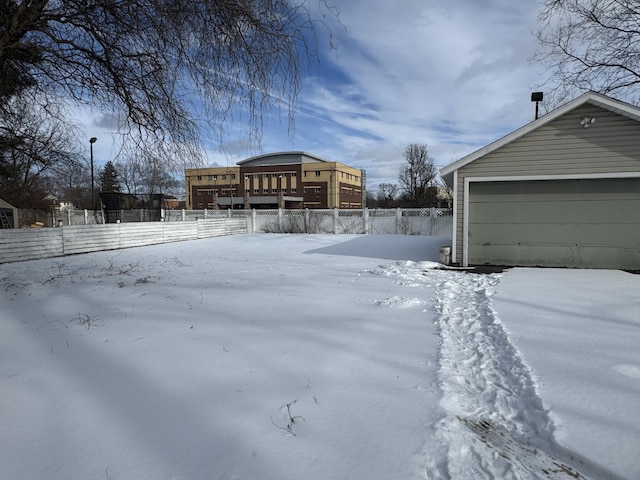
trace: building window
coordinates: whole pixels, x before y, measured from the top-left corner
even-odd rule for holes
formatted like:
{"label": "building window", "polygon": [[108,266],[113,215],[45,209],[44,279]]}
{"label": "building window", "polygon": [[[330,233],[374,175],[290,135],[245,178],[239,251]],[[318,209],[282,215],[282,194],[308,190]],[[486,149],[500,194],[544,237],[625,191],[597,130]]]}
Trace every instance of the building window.
{"label": "building window", "polygon": [[296,172],[292,172],[291,175],[291,177],[296,177],[297,175],[297,173]]}
{"label": "building window", "polygon": [[286,188],[282,188],[281,191],[281,192],[286,193],[287,191],[287,189]]}
{"label": "building window", "polygon": [[222,180],[226,180],[226,175],[222,175],[221,178]]}
{"label": "building window", "polygon": [[276,188],[272,188],[272,193],[277,193],[277,189]]}
{"label": "building window", "polygon": [[297,189],[296,188],[292,188],[291,191],[291,193],[297,193]]}
{"label": "building window", "polygon": [[254,189],[254,194],[259,194],[259,189]]}
{"label": "building window", "polygon": [[318,177],[322,174],[321,173],[320,171],[315,171],[315,176]]}
{"label": "building window", "polygon": [[272,178],[277,178],[279,176],[278,173],[273,173],[271,174]]}
{"label": "building window", "polygon": [[263,189],[263,194],[268,194],[268,189]]}
{"label": "building window", "polygon": [[236,174],[231,174],[231,179],[236,179]]}
{"label": "building window", "polygon": [[202,177],[201,176],[197,176],[197,180],[202,180]]}
{"label": "building window", "polygon": [[210,180],[214,179],[213,178],[213,176],[212,175],[208,175],[207,179]]}

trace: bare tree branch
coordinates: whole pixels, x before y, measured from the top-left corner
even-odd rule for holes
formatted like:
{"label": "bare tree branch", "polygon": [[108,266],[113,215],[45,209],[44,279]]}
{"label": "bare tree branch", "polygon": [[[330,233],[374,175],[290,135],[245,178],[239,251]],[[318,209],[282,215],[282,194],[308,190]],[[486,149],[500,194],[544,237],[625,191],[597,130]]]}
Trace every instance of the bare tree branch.
{"label": "bare tree branch", "polygon": [[[275,108],[285,110],[291,128],[302,74],[317,57],[317,34],[325,23],[312,18],[312,6],[318,5],[328,14],[337,15],[336,11],[321,0],[123,0],[0,0],[0,135],[7,137],[0,144],[12,142],[9,117],[3,114],[2,106],[18,95],[39,106],[43,118],[50,113],[47,107],[63,100],[92,105],[106,115],[120,120],[119,131],[129,139],[128,151],[161,163],[165,171],[176,172],[200,157],[203,136],[220,140],[225,135],[229,120],[241,120],[246,134],[259,140],[265,113]],[[0,178],[4,167],[4,151],[0,149]]]}
{"label": "bare tree branch", "polygon": [[545,0],[538,18],[539,28],[536,34],[539,42],[539,50],[534,58],[548,67],[551,76],[548,82],[553,90],[552,94],[555,104],[588,90],[609,94],[614,93],[637,104],[640,99],[640,94],[636,88],[640,81],[640,4],[634,0]]}

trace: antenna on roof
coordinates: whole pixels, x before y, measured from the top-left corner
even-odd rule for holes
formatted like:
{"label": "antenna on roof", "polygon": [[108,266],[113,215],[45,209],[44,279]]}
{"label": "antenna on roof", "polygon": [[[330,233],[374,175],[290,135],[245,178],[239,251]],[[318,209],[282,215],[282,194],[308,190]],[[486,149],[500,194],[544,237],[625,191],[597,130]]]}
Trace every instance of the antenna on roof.
{"label": "antenna on roof", "polygon": [[536,103],[535,108],[535,119],[537,120],[539,117],[539,104],[543,99],[543,92],[532,92],[531,95],[531,101]]}

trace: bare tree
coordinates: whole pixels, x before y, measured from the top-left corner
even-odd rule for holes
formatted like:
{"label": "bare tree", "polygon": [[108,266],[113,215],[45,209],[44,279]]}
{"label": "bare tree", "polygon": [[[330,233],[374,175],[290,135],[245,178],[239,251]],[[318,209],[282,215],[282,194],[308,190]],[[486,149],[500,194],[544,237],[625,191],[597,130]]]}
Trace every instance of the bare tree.
{"label": "bare tree", "polygon": [[[64,0],[0,0],[0,97],[4,99],[24,90],[36,92],[33,98],[50,102],[55,95],[90,104],[120,119],[123,131],[138,134],[140,143],[152,136],[192,155],[197,153],[201,128],[213,128],[222,135],[225,122],[233,115],[245,113],[249,132],[260,132],[263,112],[270,106],[285,107],[291,122],[300,85],[301,72],[315,56],[318,23],[311,18],[311,4],[317,0],[150,0],[143,2],[136,0]],[[318,1],[331,14],[335,10]]]}
{"label": "bare tree", "polygon": [[390,208],[395,207],[398,199],[399,189],[398,185],[389,183],[382,183],[378,185],[378,189],[376,195],[376,203],[378,207],[383,208]]}
{"label": "bare tree", "polygon": [[58,168],[74,165],[78,155],[73,141],[74,131],[72,127],[59,119],[60,113],[53,104],[48,106],[48,113],[30,103],[28,99],[19,94],[6,99],[0,108],[0,115],[3,120],[0,124],[0,190],[4,199],[22,208],[46,208],[51,202],[44,202],[44,197],[53,190],[50,186]]}
{"label": "bare tree", "polygon": [[129,194],[146,193],[143,185],[141,165],[134,157],[128,157],[124,158],[121,158],[115,165],[119,173],[123,192]]}
{"label": "bare tree", "polygon": [[640,101],[637,87],[640,81],[640,3],[636,0],[545,0],[538,16],[539,28],[537,35],[540,46],[535,58],[545,64],[552,74],[551,81],[554,87],[550,100],[556,104],[587,90],[624,97],[636,102]]}
{"label": "bare tree", "polygon": [[428,187],[432,186],[436,179],[437,175],[437,170],[433,158],[428,156],[428,149],[426,144],[410,144],[405,149],[403,154],[405,162],[400,169],[399,178],[400,188],[403,194],[404,201],[408,207],[424,207],[428,205],[430,197]]}
{"label": "bare tree", "polygon": [[177,168],[183,163],[176,156],[171,146],[150,136],[143,144],[126,144],[122,152],[121,159],[116,165],[120,175],[120,179],[126,192],[136,194],[176,194],[182,185],[183,175],[183,170]]}
{"label": "bare tree", "polygon": [[58,199],[72,203],[75,208],[92,208],[91,197],[91,186],[90,165],[89,160],[83,159],[74,159],[68,162],[64,162],[56,163],[47,175],[47,187],[48,193],[52,194]]}

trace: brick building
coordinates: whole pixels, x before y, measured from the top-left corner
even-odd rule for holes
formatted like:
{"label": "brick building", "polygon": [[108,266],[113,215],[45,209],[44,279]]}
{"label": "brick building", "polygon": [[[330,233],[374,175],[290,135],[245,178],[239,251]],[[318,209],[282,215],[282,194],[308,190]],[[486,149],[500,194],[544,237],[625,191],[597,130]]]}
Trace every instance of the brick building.
{"label": "brick building", "polygon": [[190,210],[228,208],[240,209],[285,208],[289,209],[320,208],[360,209],[364,206],[366,172],[337,162],[330,162],[316,156],[303,152],[281,152],[257,156],[238,162],[235,166],[192,169],[185,170],[186,208]]}

